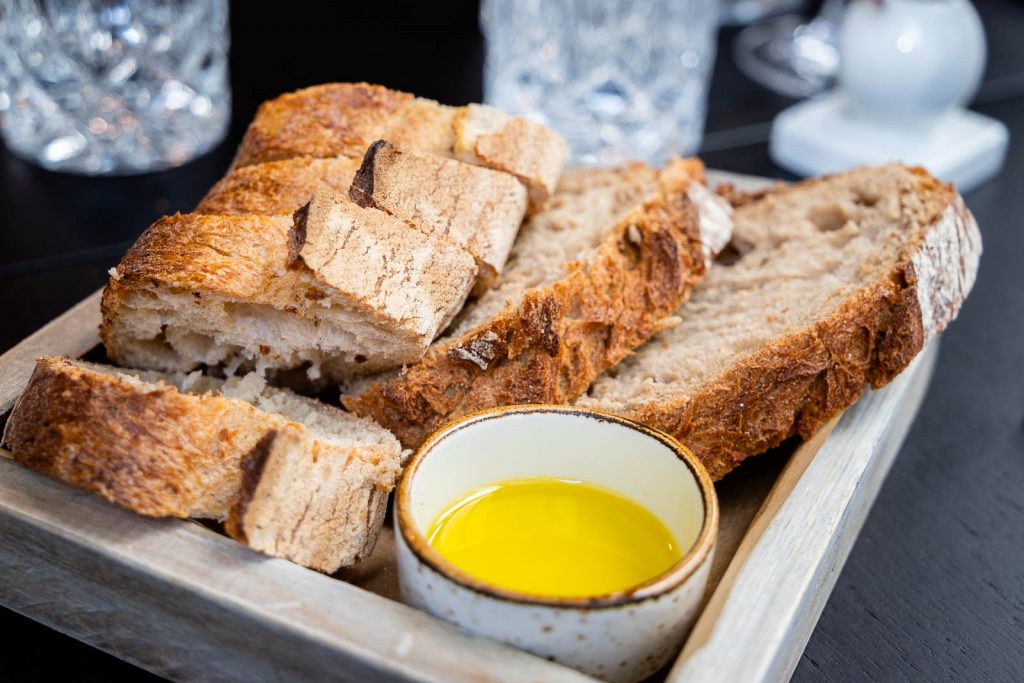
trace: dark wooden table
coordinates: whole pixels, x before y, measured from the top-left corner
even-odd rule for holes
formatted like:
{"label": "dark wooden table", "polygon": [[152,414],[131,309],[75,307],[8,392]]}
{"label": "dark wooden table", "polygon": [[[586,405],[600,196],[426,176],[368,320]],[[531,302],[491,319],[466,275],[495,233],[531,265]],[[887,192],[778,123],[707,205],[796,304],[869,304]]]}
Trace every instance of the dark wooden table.
{"label": "dark wooden table", "polygon": [[[1012,132],[1008,163],[999,177],[966,196],[984,235],[985,250],[978,281],[958,320],[944,336],[941,356],[928,397],[854,548],[793,678],[800,680],[1024,681],[1024,219],[1024,4],[1007,0],[979,3],[989,38],[989,66],[973,107],[1006,123]],[[236,3],[232,10],[232,71],[235,121],[227,140],[207,156],[174,171],[122,179],[89,179],[43,172],[0,149],[0,347],[4,350],[106,282],[106,272],[145,227],[163,213],[189,210],[225,169],[244,128],[261,100],[311,83],[353,80],[377,82],[455,104],[481,99],[482,40],[477,29],[474,1],[358,10],[336,7],[344,3],[297,3],[287,11],[261,12],[254,3]],[[734,32],[723,31],[712,89],[703,157],[710,167],[758,175],[788,177],[770,162],[765,144],[772,116],[793,101],[773,95],[742,77],[732,64],[728,49]],[[77,681],[154,678],[145,672],[15,614],[0,609],[0,632],[5,636],[2,680],[46,680],[72,670]],[[16,587],[18,576],[0,577]]]}

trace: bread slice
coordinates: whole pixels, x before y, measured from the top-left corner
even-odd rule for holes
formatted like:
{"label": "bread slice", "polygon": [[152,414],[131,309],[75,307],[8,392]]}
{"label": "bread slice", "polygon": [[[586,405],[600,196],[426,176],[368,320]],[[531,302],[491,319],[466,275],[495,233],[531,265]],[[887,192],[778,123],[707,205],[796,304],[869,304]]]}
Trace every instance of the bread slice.
{"label": "bread slice", "polygon": [[[47,356],[38,362],[7,423],[3,438],[17,462],[144,515],[227,519],[230,533],[258,549],[327,572],[355,562],[371,552],[384,514],[385,501],[398,475],[402,453],[397,441],[378,425],[286,390],[272,388],[254,374],[222,381],[195,373],[171,375],[119,368]],[[306,511],[304,518],[258,516],[258,533],[243,508],[247,500],[250,510],[287,497],[282,505]],[[285,435],[270,453],[263,453],[273,434]],[[261,467],[248,466],[243,478],[242,462],[261,462]]]}
{"label": "bread slice", "polygon": [[[288,425],[267,433],[242,460],[242,485],[224,527],[228,535],[256,550],[328,573],[363,560],[372,551],[385,517],[390,485],[382,485],[379,464],[361,459],[355,450],[343,455],[335,444],[319,442],[299,425]],[[346,425],[348,438],[376,438],[383,430],[371,423],[359,425],[361,432]],[[387,433],[393,445],[398,443]]]}
{"label": "bread slice", "polygon": [[668,323],[671,315],[704,273],[708,258],[726,243],[731,227],[726,202],[710,194],[703,185],[703,168],[697,160],[675,161],[659,173],[635,165],[617,171],[586,171],[570,174],[548,208],[525,225],[496,289],[488,292],[458,320],[452,334],[434,344],[423,361],[395,374],[354,385],[342,400],[351,411],[372,417],[395,433],[404,445],[412,448],[448,420],[487,407],[519,403],[566,403],[585,391],[592,380]]}
{"label": "bread slice", "polygon": [[380,211],[358,207],[346,199],[335,201],[328,197],[309,210],[301,253],[305,267],[289,267],[289,240],[293,224],[291,217],[176,215],[163,218],[148,229],[114,270],[103,296],[101,335],[109,356],[120,365],[188,372],[204,365],[224,365],[227,373],[305,370],[310,380],[338,380],[415,361],[460,307],[478,272],[472,257],[458,246],[436,240]]}
{"label": "bread slice", "polygon": [[600,378],[577,404],[627,416],[668,432],[690,446],[717,480],[747,457],[765,451],[795,434],[805,438],[860,396],[868,384],[879,388],[904,369],[926,342],[952,321],[974,282],[982,245],[976,223],[953,188],[935,180],[923,170],[896,165],[858,170],[744,198],[734,214],[735,230],[731,246],[679,312],[681,324],[662,333]]}
{"label": "bread slice", "polygon": [[216,184],[196,208],[196,213],[222,215],[289,215],[308,203],[313,194],[331,192],[349,196],[360,206],[384,211],[423,233],[447,240],[466,249],[476,259],[478,270],[477,291],[485,290],[501,271],[526,212],[527,190],[514,176],[435,155],[404,151],[381,139],[370,146],[362,161],[346,158],[317,159],[305,157],[269,162],[237,168]]}
{"label": "bread slice", "polygon": [[526,211],[527,195],[526,188],[511,175],[438,156],[404,151],[381,139],[371,145],[352,183],[349,195],[359,206],[380,209],[430,235],[439,235],[467,249],[474,257],[479,269],[477,291],[481,292],[494,282],[504,265]]}
{"label": "bread slice", "polygon": [[556,184],[568,155],[568,146],[565,141],[541,125],[520,117],[512,117],[500,109],[471,103],[457,112],[454,118],[455,139],[453,149],[455,156],[464,161],[481,165],[515,175],[530,189],[530,211],[536,211],[545,205]]}
{"label": "bread slice", "polygon": [[315,86],[280,96],[261,105],[237,152],[232,168],[304,156],[319,158],[341,157],[360,158],[374,141],[384,138],[401,149],[452,157],[515,175],[529,188],[532,205],[536,208],[551,192],[567,156],[567,145],[560,137],[542,126],[482,105],[459,108],[445,106],[430,100],[364,83],[334,83]]}
{"label": "bread slice", "polygon": [[251,214],[288,216],[308,202],[315,192],[325,190],[346,194],[361,163],[360,159],[338,158],[319,159],[308,157],[296,157],[288,159],[237,168],[215,184],[195,209],[196,213],[218,215],[234,215]]}

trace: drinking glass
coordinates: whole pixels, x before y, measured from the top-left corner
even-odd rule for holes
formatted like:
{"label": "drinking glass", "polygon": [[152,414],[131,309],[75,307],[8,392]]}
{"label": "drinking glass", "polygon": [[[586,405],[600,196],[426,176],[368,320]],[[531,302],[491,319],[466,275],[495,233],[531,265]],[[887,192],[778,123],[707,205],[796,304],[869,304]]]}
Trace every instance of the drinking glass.
{"label": "drinking glass", "polygon": [[630,159],[661,163],[671,154],[689,154],[698,150],[704,127],[708,82],[713,61],[719,8],[716,0],[482,0],[481,25],[486,37],[485,96],[488,103],[543,123],[565,137],[578,164],[614,165]]}
{"label": "drinking glass", "polygon": [[760,24],[756,24],[745,29],[737,36],[733,45],[733,57],[737,65],[748,77],[775,92],[795,98],[809,97],[833,87],[840,68],[838,38],[847,0],[824,0],[817,15],[807,22],[798,15],[784,15]]}
{"label": "drinking glass", "polygon": [[131,174],[177,166],[203,153],[223,138],[230,120],[230,93],[227,74],[228,20],[227,0],[2,0],[0,6],[0,132],[8,149],[49,169],[86,174]]}

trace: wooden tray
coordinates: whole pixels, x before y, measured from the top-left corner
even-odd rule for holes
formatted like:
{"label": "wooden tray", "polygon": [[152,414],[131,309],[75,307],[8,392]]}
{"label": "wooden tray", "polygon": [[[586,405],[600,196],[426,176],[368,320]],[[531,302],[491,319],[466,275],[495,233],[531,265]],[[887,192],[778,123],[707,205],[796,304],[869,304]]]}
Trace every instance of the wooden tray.
{"label": "wooden tray", "polygon": [[[398,603],[391,531],[386,529],[372,557],[357,568],[331,578],[278,559],[266,558],[195,522],[144,518],[0,458],[0,604],[162,676],[178,680],[227,681],[335,680],[346,681],[594,681],[584,675],[457,628]],[[675,666],[656,677],[679,683],[698,681],[756,682],[789,679],[885,475],[922,401],[938,351],[934,341],[893,384],[867,395],[808,442],[752,459],[718,485],[722,513],[719,541],[703,610]],[[39,355],[81,356],[98,345],[99,299],[98,291],[0,357],[0,413],[8,413]],[[751,187],[766,182],[715,173],[715,177]]]}

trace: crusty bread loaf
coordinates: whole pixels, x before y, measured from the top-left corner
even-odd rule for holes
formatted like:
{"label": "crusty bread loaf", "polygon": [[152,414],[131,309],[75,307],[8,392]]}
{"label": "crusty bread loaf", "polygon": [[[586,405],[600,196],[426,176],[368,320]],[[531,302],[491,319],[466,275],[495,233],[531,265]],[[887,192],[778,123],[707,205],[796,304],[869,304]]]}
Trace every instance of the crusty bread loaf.
{"label": "crusty bread loaf", "polygon": [[228,372],[306,370],[310,379],[336,380],[416,361],[462,303],[476,276],[476,265],[469,254],[457,246],[435,240],[382,212],[359,207],[343,198],[336,202],[327,197],[315,205],[301,252],[307,267],[289,267],[289,237],[293,224],[292,218],[250,215],[234,216],[176,215],[162,219],[148,229],[115,268],[103,296],[101,335],[109,356],[120,365],[187,372],[203,365],[225,365]]}
{"label": "crusty bread loaf", "polygon": [[[112,359],[130,365],[180,372],[204,365],[224,365],[228,375],[240,369],[281,374],[303,369],[312,381],[338,381],[416,361],[472,291],[481,292],[499,275],[527,208],[528,188],[554,182],[564,160],[564,142],[536,124],[522,125],[485,107],[462,111],[368,84],[329,84],[287,94],[264,104],[247,132],[232,171],[209,192],[192,215],[166,217],[151,227],[115,270],[104,294],[102,335]],[[488,139],[498,171],[449,158],[465,133],[456,131],[456,116],[475,138]],[[317,194],[322,212],[298,212],[296,230],[281,232],[285,220]],[[508,133],[522,128],[523,140],[508,140]],[[329,193],[350,194],[358,206]],[[300,245],[288,259],[287,240]],[[477,118],[490,122],[474,126]]]}
{"label": "crusty bread loaf", "polygon": [[261,105],[238,150],[233,168],[266,162],[305,156],[319,158],[341,157],[360,158],[374,141],[384,138],[400,149],[460,158],[464,161],[512,174],[529,188],[532,208],[538,208],[551,192],[567,156],[567,145],[560,137],[542,126],[482,105],[459,108],[445,106],[429,100],[365,83],[331,83],[312,87],[283,95]]}
{"label": "crusty bread loaf", "polygon": [[438,156],[403,151],[386,141],[380,140],[371,145],[352,183],[349,195],[360,206],[380,209],[430,235],[438,235],[465,248],[474,256],[479,269],[477,291],[481,292],[490,286],[501,272],[526,211],[527,192],[524,186],[511,175]]}
{"label": "crusty bread loaf", "polygon": [[[549,208],[526,223],[500,282],[465,313],[452,335],[435,343],[423,361],[391,376],[369,380],[353,387],[343,401],[351,411],[372,417],[395,433],[404,445],[412,448],[448,420],[482,408],[515,403],[566,403],[585,391],[593,379],[671,321],[667,319],[704,273],[707,259],[726,243],[731,227],[726,203],[708,192],[703,184],[703,168],[697,160],[675,161],[659,174],[634,165],[619,172],[584,171],[564,181],[572,191],[555,195]],[[622,178],[625,188],[613,187],[615,178]],[[566,240],[575,227],[580,232]]]}
{"label": "crusty bread loaf", "polygon": [[[6,425],[3,439],[17,462],[145,515],[226,519],[234,508],[228,527],[232,534],[256,548],[327,572],[355,562],[371,552],[384,512],[384,504],[398,474],[402,453],[397,441],[378,425],[285,390],[272,388],[253,374],[222,381],[195,373],[172,375],[116,368],[52,357],[40,358]],[[258,509],[263,500],[288,498],[286,505],[307,510],[306,518],[258,516],[259,532],[253,534],[252,517],[244,515],[243,490],[250,509]],[[270,434],[287,435],[271,455],[261,455]],[[263,467],[248,467],[243,479],[242,461],[262,460]],[[319,478],[329,473],[329,487]]]}
{"label": "crusty bread loaf", "polygon": [[598,380],[578,404],[624,415],[666,431],[684,442],[699,456],[715,479],[722,477],[746,457],[765,451],[793,435],[807,436],[863,394],[866,383],[879,388],[904,369],[925,343],[955,317],[974,280],[982,245],[977,226],[953,188],[937,181],[922,170],[895,166],[861,169],[741,199],[734,215],[735,231],[730,247],[680,311],[681,324],[661,334]]}

